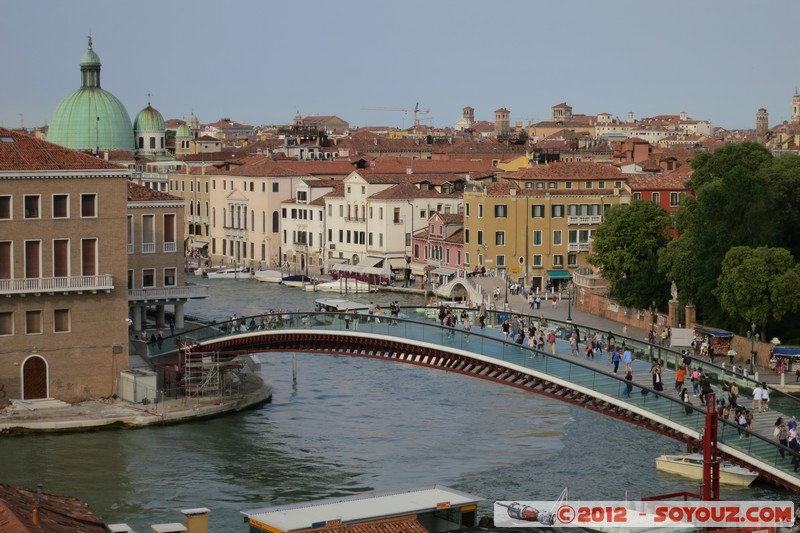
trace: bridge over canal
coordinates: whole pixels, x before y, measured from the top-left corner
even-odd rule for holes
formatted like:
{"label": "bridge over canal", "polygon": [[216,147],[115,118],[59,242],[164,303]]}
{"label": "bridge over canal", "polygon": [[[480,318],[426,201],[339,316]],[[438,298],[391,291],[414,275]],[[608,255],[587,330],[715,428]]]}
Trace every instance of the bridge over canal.
{"label": "bridge over canal", "polygon": [[[176,363],[179,355],[178,345],[196,352],[219,354],[223,359],[243,354],[272,351],[346,355],[399,362],[467,375],[526,390],[614,417],[667,436],[693,447],[701,449],[706,411],[696,398],[689,414],[670,385],[674,380],[674,369],[680,355],[676,352],[627,338],[623,339],[637,356],[633,364],[634,381],[632,394],[626,394],[626,382],[621,375],[614,375],[605,353],[593,360],[573,355],[563,334],[556,343],[556,353],[541,352],[504,340],[500,329],[491,326],[501,323],[505,315],[491,311],[485,330],[473,325],[472,332],[440,326],[435,308],[403,308],[404,317],[393,321],[388,316],[374,317],[358,313],[305,312],[261,315],[241,318],[233,323],[220,323],[185,332],[181,337],[168,337],[161,346],[149,345],[149,356],[152,364]],[[735,423],[720,419],[718,430],[718,452],[726,459],[754,470],[764,479],[800,494],[800,475],[791,464],[792,452],[775,442],[772,432],[774,419],[800,410],[800,400],[773,390],[768,413],[755,414],[752,432],[740,430]],[[737,381],[741,391],[742,404],[749,403],[749,393],[755,382],[745,377],[705,365],[718,380]],[[651,390],[650,361],[658,361],[664,370],[665,392]],[[563,333],[573,330],[572,325],[553,321],[540,325],[535,317],[528,317],[540,326]]]}

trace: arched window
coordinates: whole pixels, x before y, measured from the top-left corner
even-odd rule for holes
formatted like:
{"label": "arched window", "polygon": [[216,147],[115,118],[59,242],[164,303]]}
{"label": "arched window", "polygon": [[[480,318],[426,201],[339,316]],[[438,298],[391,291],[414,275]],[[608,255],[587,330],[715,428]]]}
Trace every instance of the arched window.
{"label": "arched window", "polygon": [[272,232],[277,234],[280,230],[280,215],[278,211],[274,211],[272,215]]}

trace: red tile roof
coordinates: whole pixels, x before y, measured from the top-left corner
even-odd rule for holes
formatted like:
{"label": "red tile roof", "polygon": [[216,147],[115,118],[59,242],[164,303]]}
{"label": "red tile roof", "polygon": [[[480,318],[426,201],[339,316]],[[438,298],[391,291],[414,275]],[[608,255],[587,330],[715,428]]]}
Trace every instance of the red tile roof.
{"label": "red tile roof", "polygon": [[132,182],[128,182],[128,201],[178,201],[183,202],[182,198],[157,190],[148,188]]}
{"label": "red tile roof", "polygon": [[550,180],[585,179],[620,179],[622,175],[621,171],[617,168],[606,164],[586,162],[557,162],[544,166],[539,166],[523,169],[502,175],[503,179],[518,180],[543,179]]}
{"label": "red tile roof", "polygon": [[114,170],[123,171],[123,167],[96,157],[41,140],[27,134],[3,128],[0,128],[0,171],[68,170]]}
{"label": "red tile roof", "polygon": [[51,494],[43,491],[39,508],[39,526],[33,524],[32,517],[37,495],[37,492],[0,484],[0,531],[7,533],[60,532],[81,532],[88,533],[108,531],[104,523],[91,513],[83,502],[76,498]]}

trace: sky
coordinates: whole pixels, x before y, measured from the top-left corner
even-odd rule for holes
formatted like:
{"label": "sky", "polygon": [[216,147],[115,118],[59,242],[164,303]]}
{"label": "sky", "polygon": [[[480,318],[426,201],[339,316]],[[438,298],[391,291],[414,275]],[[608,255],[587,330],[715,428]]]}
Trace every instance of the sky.
{"label": "sky", "polygon": [[225,117],[253,125],[291,123],[293,115],[337,115],[354,126],[413,126],[413,112],[364,109],[370,107],[431,110],[419,116],[425,124],[451,128],[466,106],[474,107],[477,120],[493,121],[494,109],[509,108],[512,123],[549,120],[551,107],[566,101],[576,114],[610,113],[624,119],[630,111],[636,118],[681,112],[729,129],[754,128],[756,110],[767,108],[771,126],[791,118],[791,98],[800,83],[796,30],[800,4],[794,0],[755,1],[735,0],[568,0],[351,0],[294,2],[244,0],[232,2],[189,0],[118,2],[103,0],[4,0],[0,22],[2,81],[0,85],[0,126],[33,128],[47,123],[60,100],[80,86],[79,63],[90,33],[102,62],[101,85],[123,102],[132,119],[150,102],[167,119],[196,115],[203,124]]}

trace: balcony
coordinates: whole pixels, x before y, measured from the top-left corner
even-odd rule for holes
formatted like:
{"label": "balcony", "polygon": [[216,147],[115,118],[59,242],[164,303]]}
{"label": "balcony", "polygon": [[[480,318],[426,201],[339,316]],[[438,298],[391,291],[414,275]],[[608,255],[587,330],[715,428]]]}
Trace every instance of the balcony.
{"label": "balcony", "polygon": [[142,253],[155,253],[155,243],[142,243]]}
{"label": "balcony", "polygon": [[587,243],[568,243],[568,252],[588,252],[590,248],[590,243],[586,242]]}
{"label": "balcony", "polygon": [[127,253],[129,254],[133,254],[134,252],[134,246],[132,243],[128,243],[127,246]]}
{"label": "balcony", "polygon": [[164,245],[164,253],[173,253],[177,251],[177,243],[175,242],[165,242]]}
{"label": "balcony", "polygon": [[568,225],[596,225],[602,222],[602,215],[582,215],[580,216],[568,216],[567,221]]}
{"label": "balcony", "polygon": [[45,278],[5,279],[0,280],[0,294],[8,296],[15,294],[37,294],[46,293],[50,294],[63,293],[109,291],[114,289],[113,276],[107,273],[106,275],[86,276],[53,277]]}
{"label": "balcony", "polygon": [[209,295],[209,287],[201,285],[188,285],[180,287],[128,289],[128,302],[140,302],[182,300],[188,299],[207,298]]}
{"label": "balcony", "polygon": [[226,227],[224,230],[224,235],[226,238],[241,239],[246,239],[248,234],[246,229],[241,228]]}

